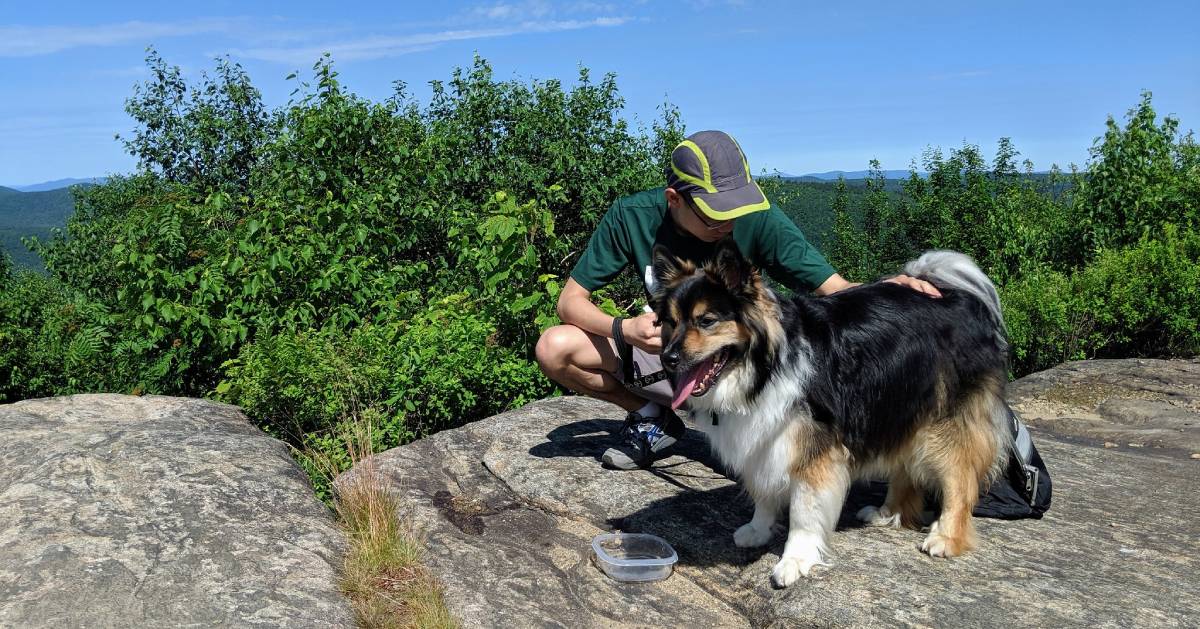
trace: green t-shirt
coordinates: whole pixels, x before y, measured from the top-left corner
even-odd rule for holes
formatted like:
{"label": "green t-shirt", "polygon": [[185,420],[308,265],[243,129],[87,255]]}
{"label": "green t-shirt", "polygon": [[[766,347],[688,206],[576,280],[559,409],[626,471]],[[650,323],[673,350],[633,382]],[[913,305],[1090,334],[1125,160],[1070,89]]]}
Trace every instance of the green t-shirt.
{"label": "green t-shirt", "polygon": [[[649,291],[653,282],[652,253],[655,244],[662,244],[675,255],[701,264],[715,253],[715,243],[705,242],[684,233],[676,227],[668,211],[664,188],[657,188],[618,199],[603,217],[571,274],[572,278],[587,290],[594,291],[610,283],[627,265],[634,264]],[[735,220],[733,236],[742,254],[776,281],[794,290],[809,291],[819,286],[835,273],[821,254],[808,243],[800,229],[777,207],[772,206],[769,210],[751,213]]]}

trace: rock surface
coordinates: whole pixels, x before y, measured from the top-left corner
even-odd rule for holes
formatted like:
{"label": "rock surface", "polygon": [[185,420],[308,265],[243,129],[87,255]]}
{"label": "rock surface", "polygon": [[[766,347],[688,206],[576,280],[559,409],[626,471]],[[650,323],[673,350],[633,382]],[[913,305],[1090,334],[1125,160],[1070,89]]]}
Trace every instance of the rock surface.
{"label": "rock surface", "polygon": [[1125,449],[1143,447],[1170,451],[1175,454],[1200,452],[1200,359],[1181,360],[1127,359],[1123,360],[1098,360],[1074,362],[1028,376],[1009,385],[1009,399],[1026,420],[1061,435],[1080,438],[1089,443]]}
{"label": "rock surface", "polygon": [[345,543],[324,506],[314,498],[306,477],[290,457],[284,445],[253,427],[236,407],[200,400],[151,396],[141,397],[103,394],[31,400],[0,407],[0,627],[180,627],[213,626],[323,627],[355,625],[348,605],[336,589],[335,569]]}
{"label": "rock surface", "polygon": [[[1200,504],[1195,485],[1200,476],[1200,462],[1186,455],[1195,432],[1161,432],[1161,448],[1105,448],[1085,432],[1060,429],[1062,415],[1038,414],[1031,430],[1054,479],[1054,504],[1043,520],[1004,521],[977,519],[981,548],[962,558],[937,561],[917,551],[923,534],[913,531],[857,527],[852,515],[861,505],[883,501],[876,486],[854,486],[832,542],[835,564],[785,590],[772,590],[767,578],[782,549],[782,532],[764,549],[736,549],[732,532],[751,517],[751,506],[711,457],[701,435],[691,430],[676,454],[647,471],[625,472],[601,469],[598,459],[623,414],[614,406],[585,398],[567,397],[543,401],[378,455],[371,461],[412,509],[406,514],[428,538],[427,563],[444,582],[451,611],[467,626],[682,626],[715,627],[833,626],[1058,627],[1194,626],[1200,615]],[[1056,387],[1098,386],[1115,391],[1139,379],[1153,383],[1162,400],[1195,400],[1195,361],[1117,361],[1102,365],[1071,365],[1015,383],[1012,397],[1022,405],[1050,403]],[[622,584],[609,580],[591,562],[590,540],[597,534],[616,530],[654,533],[667,539],[681,555],[673,577],[656,584]],[[1120,408],[1117,402],[1097,396],[1098,407]],[[1160,424],[1153,410],[1142,426]],[[1114,410],[1108,421],[1121,424],[1122,414]]]}

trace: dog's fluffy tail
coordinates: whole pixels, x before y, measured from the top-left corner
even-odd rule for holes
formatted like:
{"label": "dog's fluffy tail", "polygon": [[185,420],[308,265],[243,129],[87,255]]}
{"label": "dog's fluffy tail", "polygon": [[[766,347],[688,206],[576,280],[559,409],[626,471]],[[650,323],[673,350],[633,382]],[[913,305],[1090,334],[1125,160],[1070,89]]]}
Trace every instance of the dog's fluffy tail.
{"label": "dog's fluffy tail", "polygon": [[904,272],[910,275],[969,292],[981,300],[988,308],[992,315],[997,328],[997,336],[1006,345],[1005,330],[998,291],[991,281],[973,261],[969,256],[953,251],[938,250],[925,253],[905,266]]}

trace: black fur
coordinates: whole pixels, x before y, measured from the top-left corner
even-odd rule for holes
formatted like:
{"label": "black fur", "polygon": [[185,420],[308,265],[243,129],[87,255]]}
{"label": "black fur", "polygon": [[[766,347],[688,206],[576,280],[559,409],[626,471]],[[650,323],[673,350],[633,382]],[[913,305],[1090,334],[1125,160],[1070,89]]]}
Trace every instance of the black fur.
{"label": "black fur", "polygon": [[976,391],[990,379],[1003,381],[1007,363],[1007,351],[988,308],[971,293],[939,285],[942,298],[932,298],[907,287],[889,283],[877,283],[846,290],[827,297],[797,297],[784,303],[783,321],[788,340],[795,343],[802,335],[811,345],[815,376],[808,388],[808,399],[816,420],[835,425],[846,446],[857,455],[886,452],[906,441],[921,419],[934,413],[938,398],[936,389],[939,378],[945,389],[945,410],[953,409],[967,393]]}

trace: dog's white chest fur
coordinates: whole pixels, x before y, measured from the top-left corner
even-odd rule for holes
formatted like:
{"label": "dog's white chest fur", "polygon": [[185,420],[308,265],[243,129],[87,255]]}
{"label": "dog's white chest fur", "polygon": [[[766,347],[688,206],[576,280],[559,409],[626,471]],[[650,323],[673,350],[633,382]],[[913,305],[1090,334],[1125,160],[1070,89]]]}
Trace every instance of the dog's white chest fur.
{"label": "dog's white chest fur", "polygon": [[699,410],[696,414],[696,428],[706,434],[714,452],[731,473],[743,482],[747,490],[755,499],[776,502],[785,499],[789,484],[789,468],[795,459],[795,442],[785,434],[788,430],[786,422],[754,415],[719,414],[717,425],[713,425],[713,414]]}
{"label": "dog's white chest fur", "polygon": [[[748,389],[736,381],[746,376],[740,370],[731,374],[713,389],[708,400],[701,398],[693,400],[695,427],[706,435],[714,452],[733,474],[743,482],[749,494],[756,500],[778,504],[786,502],[790,485],[789,470],[796,460],[797,441],[795,435],[799,422],[812,421],[807,408],[799,399],[800,379],[773,378],[752,405],[733,398],[732,394]],[[723,410],[714,412],[706,403],[717,403]]]}

